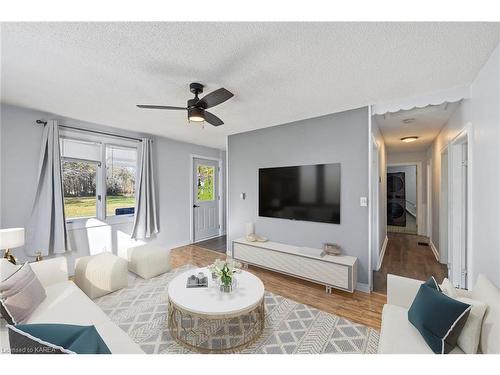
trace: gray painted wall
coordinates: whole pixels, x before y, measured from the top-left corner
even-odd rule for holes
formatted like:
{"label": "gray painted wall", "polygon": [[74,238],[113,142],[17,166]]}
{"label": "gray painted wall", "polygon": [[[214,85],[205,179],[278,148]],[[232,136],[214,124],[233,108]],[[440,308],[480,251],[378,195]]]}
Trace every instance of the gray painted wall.
{"label": "gray painted wall", "polygon": [[[2,228],[25,226],[29,218],[34,197],[42,131],[42,126],[34,124],[36,119],[58,119],[60,123],[81,128],[100,130],[135,137],[147,135],[125,131],[19,107],[1,104],[1,165],[0,195],[1,209],[0,215]],[[161,137],[148,136],[154,139],[154,149],[155,155],[160,227],[160,232],[154,242],[170,248],[189,243],[189,217],[191,188],[190,183],[190,154],[196,154],[211,157],[225,157],[225,151],[176,141]],[[129,245],[135,243],[129,238],[132,228],[132,223],[111,225],[101,225],[91,228],[70,231],[70,240],[74,250],[71,259],[102,251],[110,251],[123,255]],[[23,248],[14,249],[15,256],[22,260],[25,259]],[[223,172],[222,184],[224,188],[225,168],[222,168]]]}
{"label": "gray painted wall", "polygon": [[[368,283],[368,207],[360,207],[359,200],[361,196],[368,197],[368,107],[292,123],[229,136],[228,145],[228,239],[232,240],[245,235],[245,223],[253,221],[257,233],[267,237],[273,241],[296,245],[321,248],[323,242],[336,242],[342,246],[346,254],[359,257],[358,282]],[[258,169],[263,167],[300,165],[341,162],[341,221],[340,225],[258,217]],[[239,196],[241,192],[246,192],[246,200],[241,200]]]}

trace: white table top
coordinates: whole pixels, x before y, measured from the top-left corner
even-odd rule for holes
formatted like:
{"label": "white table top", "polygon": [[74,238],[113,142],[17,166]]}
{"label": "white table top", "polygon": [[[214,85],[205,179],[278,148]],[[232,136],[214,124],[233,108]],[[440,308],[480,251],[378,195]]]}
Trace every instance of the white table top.
{"label": "white table top", "polygon": [[[230,293],[221,292],[215,282],[211,278],[211,272],[206,268],[199,268],[184,272],[173,279],[170,283],[168,289],[168,294],[170,301],[185,311],[200,315],[214,317],[230,317],[245,313],[251,310],[259,304],[264,296],[264,286],[261,280],[254,275],[246,271],[242,271],[235,275],[237,282],[236,288]],[[191,275],[197,275],[199,271],[208,276],[209,284],[207,288],[186,288],[187,278]]]}

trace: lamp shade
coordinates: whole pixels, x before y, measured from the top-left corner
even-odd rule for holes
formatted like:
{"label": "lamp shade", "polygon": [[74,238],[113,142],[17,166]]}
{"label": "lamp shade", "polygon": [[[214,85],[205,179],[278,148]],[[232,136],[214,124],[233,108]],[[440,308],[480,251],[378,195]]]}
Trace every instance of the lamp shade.
{"label": "lamp shade", "polygon": [[0,229],[0,249],[9,249],[19,247],[24,245],[25,233],[24,228],[10,228],[6,229]]}

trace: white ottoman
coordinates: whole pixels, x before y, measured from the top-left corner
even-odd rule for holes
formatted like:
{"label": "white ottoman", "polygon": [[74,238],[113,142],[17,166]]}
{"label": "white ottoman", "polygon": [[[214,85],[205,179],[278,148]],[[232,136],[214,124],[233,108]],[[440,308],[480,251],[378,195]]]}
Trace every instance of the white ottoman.
{"label": "white ottoman", "polygon": [[129,261],[128,266],[129,270],[134,273],[145,279],[151,278],[169,271],[170,269],[170,250],[159,246],[146,244],[138,247],[129,248],[127,253]]}
{"label": "white ottoman", "polygon": [[75,284],[92,299],[99,297],[128,286],[128,268],[127,261],[110,253],[103,253],[76,259],[74,280]]}

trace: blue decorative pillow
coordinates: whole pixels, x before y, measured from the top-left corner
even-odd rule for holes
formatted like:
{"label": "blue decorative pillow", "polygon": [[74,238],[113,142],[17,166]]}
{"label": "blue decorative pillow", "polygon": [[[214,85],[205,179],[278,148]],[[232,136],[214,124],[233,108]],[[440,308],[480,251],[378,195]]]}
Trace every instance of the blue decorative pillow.
{"label": "blue decorative pillow", "polygon": [[423,285],[426,285],[440,292],[442,292],[442,291],[439,285],[436,280],[432,275]]}
{"label": "blue decorative pillow", "polygon": [[25,325],[6,325],[9,329],[9,341],[12,354],[111,354],[107,346],[102,339],[94,326],[83,326],[63,324],[27,324]]}
{"label": "blue decorative pillow", "polygon": [[471,306],[451,298],[447,296],[428,284],[429,281],[421,285],[417,294],[408,312],[408,320],[415,326],[434,353],[441,354],[449,353],[457,344],[458,338],[466,322],[470,312]]}

